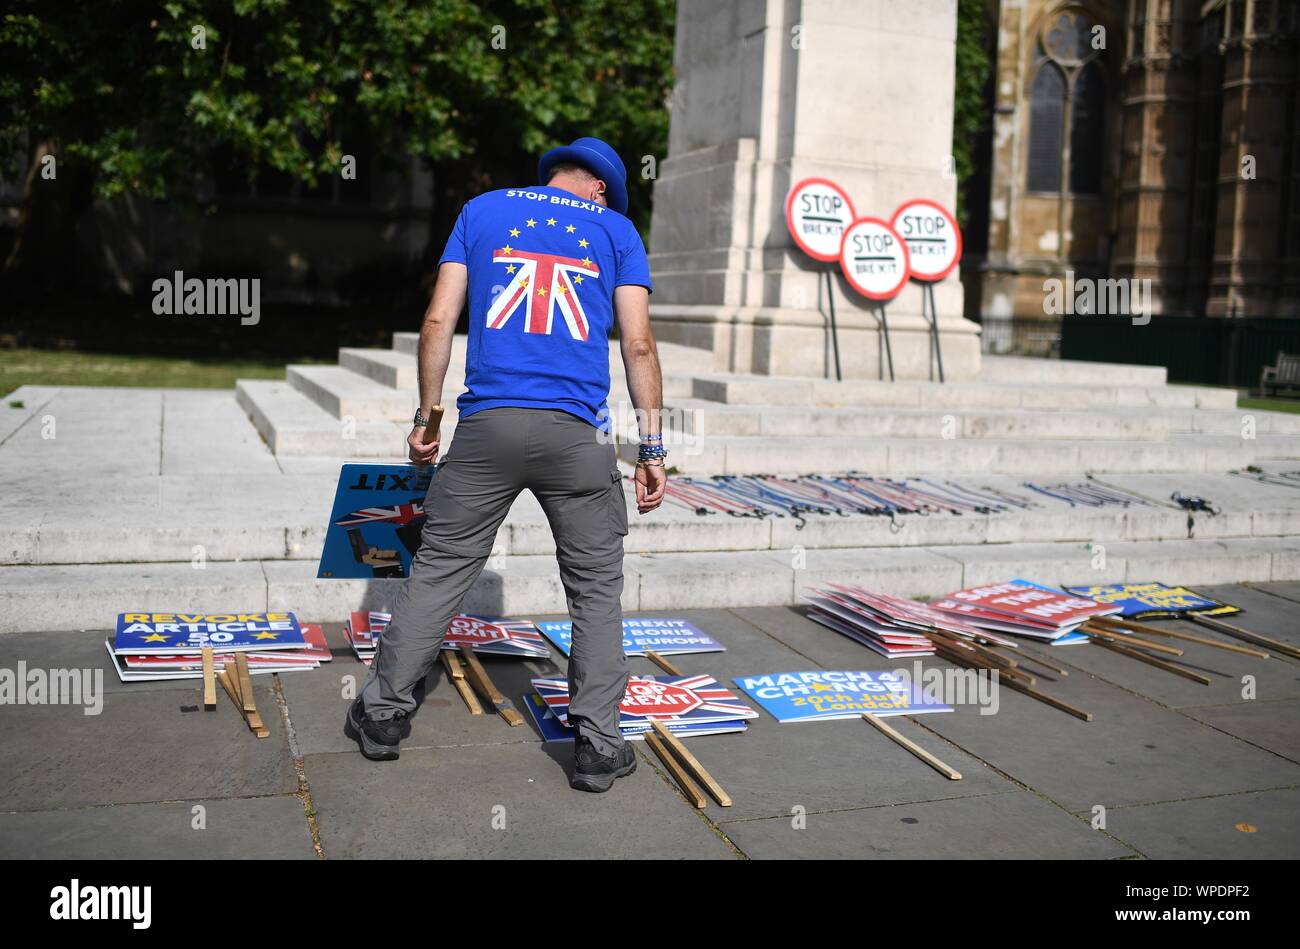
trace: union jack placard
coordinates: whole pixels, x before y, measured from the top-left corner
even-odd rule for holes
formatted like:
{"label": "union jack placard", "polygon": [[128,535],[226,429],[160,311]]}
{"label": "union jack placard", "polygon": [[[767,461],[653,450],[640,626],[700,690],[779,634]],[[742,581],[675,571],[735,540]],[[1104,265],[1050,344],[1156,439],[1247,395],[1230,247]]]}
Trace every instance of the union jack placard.
{"label": "union jack placard", "polygon": [[[652,721],[705,723],[749,719],[758,717],[758,713],[710,675],[681,676],[630,677],[620,707],[620,729],[644,732]],[[539,678],[531,680],[533,687],[549,708],[562,722],[567,722],[569,695],[567,679]]]}
{"label": "union jack placard", "polygon": [[463,645],[469,645],[475,652],[531,658],[549,658],[550,650],[535,624],[529,621],[499,619],[461,614],[452,619],[442,645],[442,649],[456,649]]}
{"label": "union jack placard", "polygon": [[424,500],[437,469],[407,465],[347,464],[342,467],[327,527],[318,573],[319,578],[344,579],[401,579],[406,577],[426,519]]}

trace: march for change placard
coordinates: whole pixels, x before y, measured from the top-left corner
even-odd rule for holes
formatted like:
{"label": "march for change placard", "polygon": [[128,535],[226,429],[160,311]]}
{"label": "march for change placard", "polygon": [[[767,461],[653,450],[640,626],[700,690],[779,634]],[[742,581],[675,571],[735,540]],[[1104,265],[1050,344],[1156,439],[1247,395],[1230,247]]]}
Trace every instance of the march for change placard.
{"label": "march for change placard", "polygon": [[911,715],[934,712],[952,712],[952,708],[927,696],[908,679],[890,672],[817,670],[811,671],[774,673],[739,677],[733,680],[737,686],[767,712],[782,723],[858,718],[865,712],[878,716]]}
{"label": "march for change placard", "polygon": [[404,578],[408,575],[412,558],[419,546],[420,536],[426,517],[423,506],[435,468],[409,465],[347,464],[342,467],[328,524],[317,578],[344,579]]}
{"label": "march for change placard", "polygon": [[[724,646],[686,620],[673,618],[623,618],[624,651],[627,656],[644,656],[649,650],[665,656],[698,653],[725,652]],[[570,655],[572,640],[572,625],[570,621],[538,622],[538,628],[566,656]]]}
{"label": "march for change placard", "polygon": [[210,646],[220,652],[256,650],[300,649],[308,645],[297,617],[289,612],[237,613],[187,613],[127,612],[118,615],[112,651],[120,655],[139,655],[175,653],[198,654],[203,646]]}
{"label": "march for change placard", "polygon": [[1120,606],[1120,616],[1135,619],[1175,616],[1187,612],[1209,615],[1228,615],[1241,612],[1240,608],[1197,594],[1184,587],[1173,587],[1157,582],[1143,583],[1095,585],[1091,586],[1068,586],[1064,588],[1070,593],[1113,606]]}

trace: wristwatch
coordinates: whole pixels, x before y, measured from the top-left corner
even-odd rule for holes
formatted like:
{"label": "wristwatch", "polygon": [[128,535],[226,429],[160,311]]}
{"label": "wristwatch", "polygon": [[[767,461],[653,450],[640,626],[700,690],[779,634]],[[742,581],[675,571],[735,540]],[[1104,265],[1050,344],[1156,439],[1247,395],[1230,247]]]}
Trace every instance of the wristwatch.
{"label": "wristwatch", "polygon": [[418,406],[414,414],[413,424],[414,427],[427,427],[429,420],[423,416],[422,411]]}

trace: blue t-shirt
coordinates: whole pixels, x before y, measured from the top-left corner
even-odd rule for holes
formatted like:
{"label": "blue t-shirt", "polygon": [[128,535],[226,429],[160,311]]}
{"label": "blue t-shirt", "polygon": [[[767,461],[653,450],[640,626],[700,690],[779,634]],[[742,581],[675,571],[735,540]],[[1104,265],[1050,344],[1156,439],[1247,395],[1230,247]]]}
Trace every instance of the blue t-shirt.
{"label": "blue t-shirt", "polygon": [[507,406],[564,410],[601,429],[607,426],[610,381],[608,339],[613,323],[614,287],[630,284],[651,288],[647,257],[638,232],[627,217],[558,188],[537,186],[488,192],[465,203],[439,262],[465,263],[468,273],[469,331],[466,362],[466,391],[457,402],[460,418],[486,409]]}

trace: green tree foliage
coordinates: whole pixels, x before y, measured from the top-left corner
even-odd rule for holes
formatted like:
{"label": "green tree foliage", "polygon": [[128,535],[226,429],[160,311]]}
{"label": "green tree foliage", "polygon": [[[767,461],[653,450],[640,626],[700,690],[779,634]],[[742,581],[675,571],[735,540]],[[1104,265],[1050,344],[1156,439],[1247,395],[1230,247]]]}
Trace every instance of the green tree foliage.
{"label": "green tree foliage", "polygon": [[966,187],[975,170],[975,149],[988,120],[986,86],[991,70],[989,46],[986,34],[985,0],[958,0],[954,102],[953,151],[955,170],[959,181],[957,218],[962,225],[966,223],[968,213]]}
{"label": "green tree foliage", "polygon": [[[585,133],[610,140],[629,164],[633,216],[643,228],[648,224],[650,182],[639,175],[642,155],[662,157],[667,135],[666,101],[672,84],[673,0],[173,0],[161,3],[142,0],[9,0],[0,23],[0,161],[11,160],[0,172],[9,180],[28,178],[19,242],[6,268],[66,238],[67,217],[81,212],[92,198],[132,193],[181,202],[199,200],[215,154],[227,156],[251,178],[270,169],[310,184],[339,171],[346,136],[367,136],[378,159],[396,167],[415,155],[433,166],[439,198],[431,239],[438,242],[462,200],[482,189],[532,181],[540,152]],[[57,159],[59,189],[32,188],[38,159],[48,152]],[[51,217],[64,220],[64,230],[47,223]]]}

